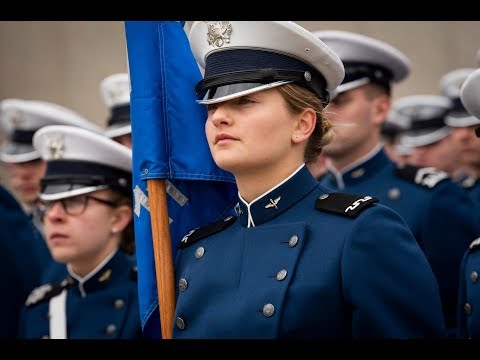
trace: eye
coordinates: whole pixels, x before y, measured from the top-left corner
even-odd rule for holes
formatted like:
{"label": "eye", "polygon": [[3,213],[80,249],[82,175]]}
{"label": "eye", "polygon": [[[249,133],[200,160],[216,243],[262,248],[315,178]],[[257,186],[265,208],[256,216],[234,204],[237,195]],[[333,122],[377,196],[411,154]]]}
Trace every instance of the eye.
{"label": "eye", "polygon": [[210,112],[208,113],[215,111],[217,108],[218,107],[217,104],[209,104],[205,107],[207,108],[207,112]]}

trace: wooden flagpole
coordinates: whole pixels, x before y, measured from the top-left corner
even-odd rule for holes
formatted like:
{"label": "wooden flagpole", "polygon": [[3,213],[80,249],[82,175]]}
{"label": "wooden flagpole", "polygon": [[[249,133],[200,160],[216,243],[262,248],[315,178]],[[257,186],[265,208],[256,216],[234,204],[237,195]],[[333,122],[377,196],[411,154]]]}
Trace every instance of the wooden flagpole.
{"label": "wooden flagpole", "polygon": [[172,339],[173,323],[175,308],[175,295],[173,262],[170,235],[166,188],[165,179],[148,179],[147,182],[149,198],[151,222],[155,263],[158,295],[159,303],[159,309],[162,337],[164,339]]}

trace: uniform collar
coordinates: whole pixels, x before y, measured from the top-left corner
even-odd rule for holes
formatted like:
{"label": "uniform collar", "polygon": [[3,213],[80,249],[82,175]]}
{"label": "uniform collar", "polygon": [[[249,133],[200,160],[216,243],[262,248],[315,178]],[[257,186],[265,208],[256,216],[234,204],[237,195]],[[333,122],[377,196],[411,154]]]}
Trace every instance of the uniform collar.
{"label": "uniform collar", "polygon": [[365,177],[376,173],[378,169],[386,165],[390,162],[388,157],[383,149],[383,145],[379,144],[371,151],[363,157],[339,171],[329,162],[327,162],[328,174],[326,175],[330,181],[336,181],[338,189],[343,190],[348,185],[354,184],[359,181],[363,181]]}
{"label": "uniform collar", "polygon": [[117,274],[121,268],[127,266],[122,260],[121,252],[116,249],[100,264],[88,274],[82,278],[80,277],[72,271],[69,265],[67,265],[67,269],[70,276],[73,280],[72,287],[77,287],[80,292],[82,297],[86,297],[88,293],[105,288]]}
{"label": "uniform collar", "polygon": [[313,176],[304,164],[290,176],[270,190],[248,204],[239,194],[240,201],[239,204],[240,209],[239,216],[242,226],[247,227],[252,227],[260,225],[269,221],[276,217],[294,205],[310,193],[318,184],[317,180]]}

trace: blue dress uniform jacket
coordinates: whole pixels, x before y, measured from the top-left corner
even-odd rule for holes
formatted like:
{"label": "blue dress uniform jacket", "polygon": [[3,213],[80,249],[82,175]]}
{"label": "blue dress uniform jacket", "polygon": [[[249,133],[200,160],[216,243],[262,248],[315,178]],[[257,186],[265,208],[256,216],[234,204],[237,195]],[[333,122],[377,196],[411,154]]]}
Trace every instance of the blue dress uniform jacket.
{"label": "blue dress uniform jacket", "polygon": [[460,275],[459,297],[458,304],[458,329],[457,336],[460,338],[467,338],[480,339],[480,286],[479,282],[480,266],[480,238],[472,242],[462,261]]}
{"label": "blue dress uniform jacket", "polygon": [[48,249],[41,235],[16,200],[7,190],[0,186],[0,238],[1,242],[0,263],[0,272],[3,276],[0,282],[0,324],[0,338],[15,338],[17,334],[19,315],[23,304],[31,291],[40,284],[40,274],[45,267],[52,262]]}
{"label": "blue dress uniform jacket", "polygon": [[[136,265],[134,259],[119,249],[116,254],[97,272],[83,284],[68,274],[66,267],[63,268],[63,281],[46,284],[34,290],[28,298],[22,313],[19,338],[34,339],[49,338],[50,334],[49,317],[59,314],[49,314],[49,303],[65,288],[67,292],[66,301],[66,339],[129,339],[141,337],[141,326],[138,301]],[[52,278],[59,279],[59,274],[52,274]]]}
{"label": "blue dress uniform jacket", "polygon": [[[403,220],[393,211],[379,204],[371,204],[371,197],[345,196],[356,201],[338,206],[329,204],[328,199],[333,198],[333,203],[346,194],[332,194],[316,180],[305,166],[292,177],[247,207],[240,201],[240,215],[189,233],[183,238],[175,261],[176,285],[176,307],[173,330],[173,338],[309,338],[332,339],[389,338],[430,338],[444,336],[444,323],[436,280],[424,255]],[[349,212],[359,217],[349,217]]]}
{"label": "blue dress uniform jacket", "polygon": [[467,193],[474,203],[476,207],[476,214],[480,216],[480,180],[477,178],[470,176],[466,176],[458,180],[459,185],[463,188],[464,188]]}
{"label": "blue dress uniform jacket", "polygon": [[[443,306],[446,323],[450,335],[455,336],[456,326],[456,307],[458,295],[458,280],[461,260],[470,243],[480,235],[479,223],[474,208],[474,204],[463,189],[446,177],[446,173],[425,169],[409,168],[415,170],[410,178],[401,174],[402,169],[388,158],[383,149],[372,157],[343,174],[342,179],[336,179],[331,171],[320,183],[334,190],[339,190],[351,193],[366,193],[379,198],[382,204],[387,206],[399,213],[408,225],[427,257],[438,282]],[[344,185],[338,183],[343,180]]]}

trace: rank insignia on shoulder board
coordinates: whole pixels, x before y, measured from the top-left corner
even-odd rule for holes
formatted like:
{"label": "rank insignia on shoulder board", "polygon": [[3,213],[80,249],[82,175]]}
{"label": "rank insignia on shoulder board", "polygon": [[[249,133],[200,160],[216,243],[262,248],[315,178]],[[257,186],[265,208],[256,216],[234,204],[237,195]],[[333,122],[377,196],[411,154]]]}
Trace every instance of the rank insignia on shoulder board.
{"label": "rank insignia on shoulder board", "polygon": [[232,216],[228,216],[228,217],[224,219],[208,225],[195,229],[191,230],[188,234],[183,237],[178,246],[180,248],[185,248],[198,241],[206,237],[216,233],[223,230],[228,227],[236,221],[237,217]]}
{"label": "rank insignia on shoulder board", "polygon": [[364,196],[342,193],[331,193],[329,194],[324,194],[318,197],[316,201],[316,209],[325,211],[349,217],[354,218],[358,216],[363,210],[369,207],[374,203],[379,201],[379,199],[371,196]]}
{"label": "rank insignia on shoulder board", "polygon": [[471,244],[469,246],[469,251],[471,252],[476,251],[480,249],[480,238],[478,238],[471,242]]}
{"label": "rank insignia on shoulder board", "polygon": [[432,167],[417,167],[409,165],[401,165],[403,166],[398,166],[395,170],[396,175],[400,177],[415,183],[422,186],[430,189],[433,188],[442,181],[449,178],[448,174],[445,172]]}
{"label": "rank insignia on shoulder board", "polygon": [[33,290],[28,297],[25,303],[26,307],[30,307],[48,300],[58,295],[72,282],[70,278],[66,278],[60,282],[52,283],[45,284],[38,287]]}

